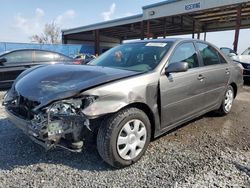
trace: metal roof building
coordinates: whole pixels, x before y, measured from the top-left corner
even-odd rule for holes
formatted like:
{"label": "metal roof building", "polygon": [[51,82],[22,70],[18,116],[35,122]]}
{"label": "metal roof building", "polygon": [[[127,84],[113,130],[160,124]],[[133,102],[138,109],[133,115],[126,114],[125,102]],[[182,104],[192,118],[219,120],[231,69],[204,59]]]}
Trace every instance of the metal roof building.
{"label": "metal roof building", "polygon": [[200,38],[200,33],[216,31],[235,30],[234,50],[237,51],[238,40],[239,36],[239,30],[242,28],[250,28],[250,0],[168,0],[162,2],[149,5],[142,7],[142,14],[127,17],[81,27],[64,30],[62,32],[63,43],[85,43],[94,45],[96,54],[101,54],[101,46],[111,47],[120,43],[124,40],[137,39],[153,38],[187,34],[192,34],[193,38],[195,33],[197,33],[197,38]]}

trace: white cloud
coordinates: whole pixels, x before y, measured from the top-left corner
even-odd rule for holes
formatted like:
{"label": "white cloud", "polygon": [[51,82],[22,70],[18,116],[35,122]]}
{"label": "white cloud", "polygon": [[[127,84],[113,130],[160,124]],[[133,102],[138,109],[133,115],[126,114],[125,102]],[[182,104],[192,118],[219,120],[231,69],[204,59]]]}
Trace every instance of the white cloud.
{"label": "white cloud", "polygon": [[30,18],[27,18],[25,17],[20,13],[15,16],[14,19],[15,24],[13,26],[14,29],[20,31],[18,32],[22,32],[27,35],[32,35],[36,33],[40,33],[42,28],[43,23],[44,11],[41,9],[37,8],[35,11],[35,16]]}
{"label": "white cloud", "polygon": [[44,10],[40,8],[36,8],[35,13],[36,13],[36,17],[43,17],[45,13],[44,14]]}
{"label": "white cloud", "polygon": [[102,13],[102,16],[105,21],[106,21],[110,20],[115,11],[116,7],[116,4],[114,3],[112,3],[109,9],[109,11],[105,12]]}
{"label": "white cloud", "polygon": [[14,17],[14,23],[11,28],[12,28],[13,32],[17,32],[20,34],[18,35],[22,34],[25,36],[27,36],[27,38],[35,34],[39,34],[43,32],[44,26],[47,23],[54,21],[61,26],[66,24],[70,22],[75,16],[76,14],[74,10],[67,10],[61,14],[55,17],[54,19],[48,20],[45,19],[45,12],[44,10],[40,8],[36,8],[33,14],[35,15],[33,16],[26,17],[19,13]]}
{"label": "white cloud", "polygon": [[73,17],[74,19],[76,14],[74,10],[68,10],[66,11],[65,12],[61,14],[56,17],[55,22],[60,25],[61,25],[65,22],[73,19]]}

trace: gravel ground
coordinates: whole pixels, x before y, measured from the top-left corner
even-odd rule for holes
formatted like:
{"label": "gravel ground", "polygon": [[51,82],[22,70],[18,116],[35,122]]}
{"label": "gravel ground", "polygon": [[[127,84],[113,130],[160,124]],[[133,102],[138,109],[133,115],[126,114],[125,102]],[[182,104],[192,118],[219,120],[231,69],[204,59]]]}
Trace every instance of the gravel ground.
{"label": "gravel ground", "polygon": [[225,117],[215,117],[211,115],[206,115],[179,128],[151,142],[145,156],[137,163],[127,168],[118,170],[110,167],[103,162],[99,156],[95,147],[87,144],[85,151],[79,154],[72,153],[59,149],[45,152],[44,149],[34,143],[25,135],[6,120],[2,106],[0,106],[0,187],[104,187],[193,187],[250,187],[250,91],[250,87],[246,86],[235,102],[231,113]]}

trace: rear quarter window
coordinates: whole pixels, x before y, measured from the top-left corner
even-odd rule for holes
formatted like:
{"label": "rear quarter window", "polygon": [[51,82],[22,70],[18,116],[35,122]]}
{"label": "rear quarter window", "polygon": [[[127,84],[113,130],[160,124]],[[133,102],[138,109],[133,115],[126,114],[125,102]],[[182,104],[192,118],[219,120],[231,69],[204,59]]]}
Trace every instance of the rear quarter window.
{"label": "rear quarter window", "polygon": [[54,61],[54,54],[49,52],[39,51],[35,51],[34,54],[34,61],[37,62],[41,62]]}
{"label": "rear quarter window", "polygon": [[57,61],[69,61],[72,60],[68,57],[64,56],[60,54],[55,54],[54,56],[54,60]]}

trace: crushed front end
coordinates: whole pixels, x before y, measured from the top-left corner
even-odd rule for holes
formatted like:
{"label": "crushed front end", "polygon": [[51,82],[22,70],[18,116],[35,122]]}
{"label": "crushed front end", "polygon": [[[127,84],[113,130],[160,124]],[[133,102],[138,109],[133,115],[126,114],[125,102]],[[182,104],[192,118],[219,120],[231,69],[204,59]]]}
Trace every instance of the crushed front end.
{"label": "crushed front end", "polygon": [[53,103],[47,106],[37,109],[40,103],[36,101],[32,101],[24,97],[19,94],[7,93],[4,100],[3,104],[5,107],[7,114],[9,120],[31,137],[32,140],[41,145],[47,149],[50,149],[57,146],[67,149],[71,151],[80,152],[83,147],[83,132],[90,131],[89,124],[89,119],[84,115],[82,111],[85,107],[95,100],[95,97],[80,97],[64,100],[60,100]]}

